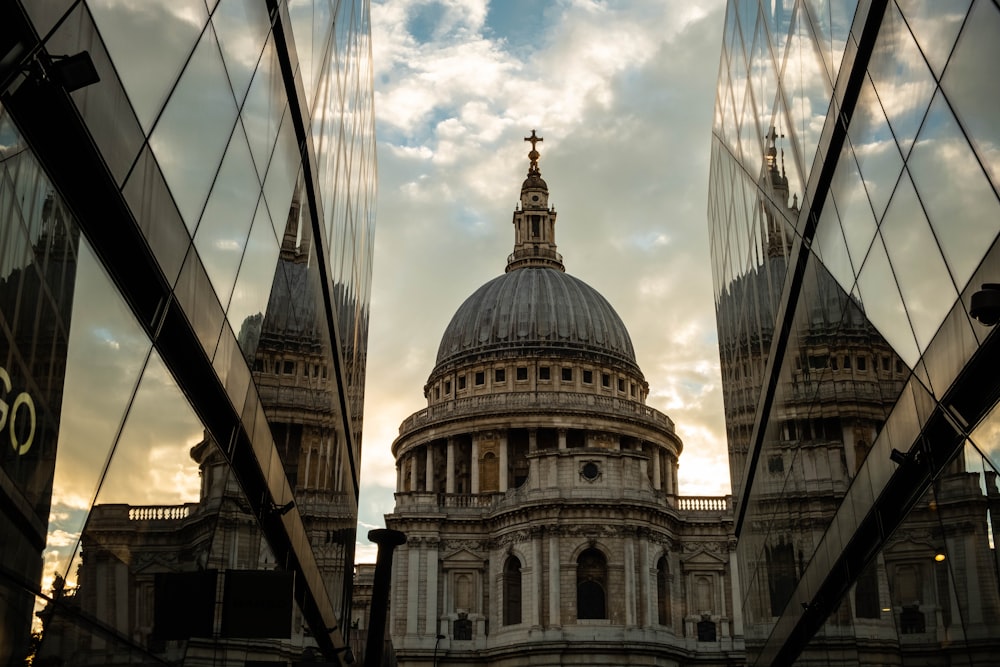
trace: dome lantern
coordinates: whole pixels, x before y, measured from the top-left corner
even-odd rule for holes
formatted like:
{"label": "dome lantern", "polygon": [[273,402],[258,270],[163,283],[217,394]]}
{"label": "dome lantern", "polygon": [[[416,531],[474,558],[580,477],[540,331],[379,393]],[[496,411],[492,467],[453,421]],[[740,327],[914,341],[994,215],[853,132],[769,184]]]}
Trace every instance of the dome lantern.
{"label": "dome lantern", "polygon": [[531,142],[532,148],[528,154],[529,168],[526,178],[522,185],[519,205],[513,213],[513,223],[515,230],[515,239],[514,250],[508,258],[506,272],[529,266],[554,268],[564,272],[562,256],[556,251],[555,232],[556,211],[548,203],[548,186],[541,177],[538,161],[540,154],[537,150],[537,143],[544,141],[533,129],[530,137],[525,137],[525,141]]}

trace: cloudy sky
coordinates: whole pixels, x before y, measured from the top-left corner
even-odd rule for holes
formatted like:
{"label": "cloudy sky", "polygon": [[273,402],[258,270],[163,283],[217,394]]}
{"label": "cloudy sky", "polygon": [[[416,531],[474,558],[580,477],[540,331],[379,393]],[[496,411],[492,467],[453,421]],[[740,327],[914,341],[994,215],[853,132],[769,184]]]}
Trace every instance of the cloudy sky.
{"label": "cloudy sky", "polygon": [[650,385],[649,404],[672,417],[685,444],[679,471],[681,494],[723,495],[729,488],[706,219],[710,138],[725,2],[578,0],[373,0],[371,5],[379,184],[359,520],[359,561],[375,559],[366,531],[384,525],[384,514],[392,511],[395,469],[390,447],[402,420],[427,404],[421,391],[432,369],[441,335],[458,306],[479,286],[502,273],[514,239],[511,217],[528,166],[526,137],[535,129],[542,138],[540,168],[559,216],[556,239],[568,272],[600,291],[613,305],[630,331],[639,363]]}

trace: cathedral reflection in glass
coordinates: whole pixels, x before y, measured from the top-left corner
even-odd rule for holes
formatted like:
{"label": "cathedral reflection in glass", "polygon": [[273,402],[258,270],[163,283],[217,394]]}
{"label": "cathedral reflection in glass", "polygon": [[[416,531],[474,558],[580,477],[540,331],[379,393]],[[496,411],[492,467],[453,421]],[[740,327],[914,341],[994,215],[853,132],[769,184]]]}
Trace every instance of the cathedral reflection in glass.
{"label": "cathedral reflection in glass", "polygon": [[350,611],[357,504],[376,176],[368,2],[200,0],[131,3],[3,0],[0,14],[0,664],[286,664],[308,660],[347,661],[346,633],[340,624]]}
{"label": "cathedral reflection in glass", "polygon": [[1000,133],[995,65],[1000,59],[1000,9],[990,0],[937,3],[778,0],[728,3],[715,107],[708,210],[730,461],[736,505],[741,609],[749,664],[880,665],[995,664],[1000,647],[1000,592],[997,554],[1000,452],[1000,339],[993,327],[970,314],[973,295],[1000,282]]}

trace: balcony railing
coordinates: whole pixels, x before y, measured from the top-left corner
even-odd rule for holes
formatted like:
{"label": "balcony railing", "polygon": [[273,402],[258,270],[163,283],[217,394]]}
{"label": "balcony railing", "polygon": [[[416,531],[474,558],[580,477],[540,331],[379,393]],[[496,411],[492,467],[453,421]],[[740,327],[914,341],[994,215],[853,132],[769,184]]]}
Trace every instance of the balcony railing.
{"label": "balcony railing", "polygon": [[430,406],[408,417],[400,427],[400,436],[430,424],[452,419],[515,411],[521,414],[558,411],[578,412],[590,415],[635,420],[654,428],[674,433],[674,424],[668,416],[651,407],[636,401],[606,396],[575,392],[537,391],[502,393],[468,397]]}
{"label": "balcony railing", "polygon": [[192,505],[188,504],[186,505],[160,506],[130,506],[128,509],[128,519],[131,521],[161,521],[185,519],[191,514]]}
{"label": "balcony railing", "polygon": [[730,510],[730,496],[715,497],[709,496],[681,496],[676,499],[677,510],[688,511],[722,512]]}
{"label": "balcony railing", "polygon": [[[527,492],[524,488],[510,490],[505,493],[494,492],[479,494],[456,494],[425,492],[401,492],[396,494],[396,511],[471,510],[486,514],[495,510],[505,510],[529,500],[544,501],[547,493]],[[684,512],[724,513],[732,510],[731,496],[681,496],[675,497],[658,495],[666,504]],[[614,494],[601,499],[610,501],[631,500],[648,500],[651,491],[632,493],[625,491]]]}
{"label": "balcony railing", "polygon": [[525,249],[519,249],[510,254],[507,261],[509,264],[519,260],[539,258],[561,263],[563,262],[563,258],[561,254],[552,250],[544,248],[527,248]]}

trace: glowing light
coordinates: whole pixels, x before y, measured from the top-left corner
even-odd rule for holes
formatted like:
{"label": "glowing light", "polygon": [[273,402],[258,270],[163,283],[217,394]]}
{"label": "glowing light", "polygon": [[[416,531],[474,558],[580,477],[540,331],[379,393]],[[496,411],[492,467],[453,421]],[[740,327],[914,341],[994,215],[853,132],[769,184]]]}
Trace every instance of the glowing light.
{"label": "glowing light", "polygon": [[941,562],[945,560],[946,556],[942,553],[939,553],[935,554],[934,559],[937,562]]}

